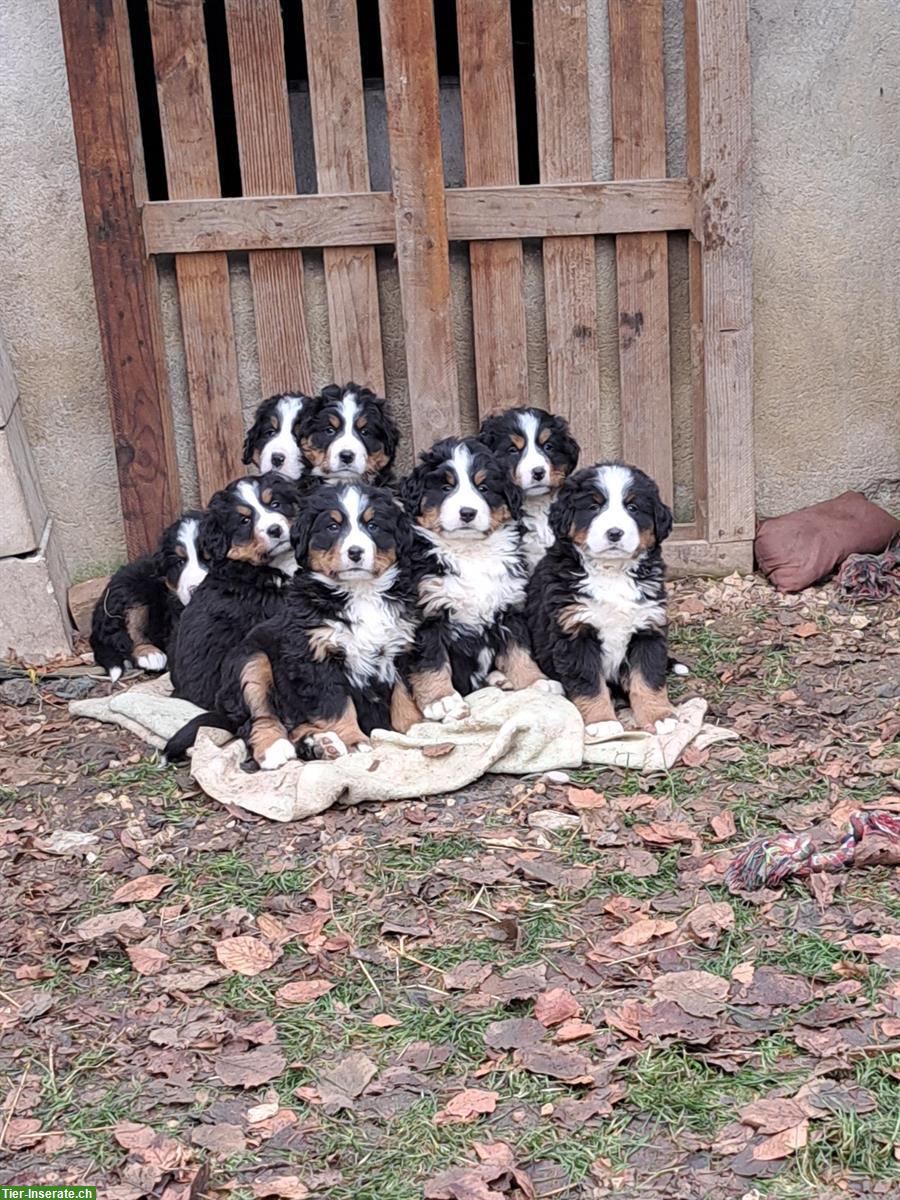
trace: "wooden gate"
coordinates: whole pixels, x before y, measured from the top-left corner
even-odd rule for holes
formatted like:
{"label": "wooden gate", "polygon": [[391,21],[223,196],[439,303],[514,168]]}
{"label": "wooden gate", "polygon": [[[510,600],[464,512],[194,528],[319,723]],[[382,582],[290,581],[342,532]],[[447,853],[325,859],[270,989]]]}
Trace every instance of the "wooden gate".
{"label": "wooden gate", "polygon": [[673,449],[667,232],[688,232],[693,428],[693,519],[677,526],[667,557],[678,569],[714,573],[750,568],[754,527],[749,224],[750,115],[746,0],[683,0],[687,176],[667,179],[662,0],[607,0],[614,179],[592,182],[587,7],[600,0],[532,0],[539,184],[519,182],[510,0],[455,0],[466,186],[446,188],[442,160],[437,49],[433,0],[379,0],[379,15],[392,190],[371,191],[356,0],[302,0],[318,192],[297,195],[282,19],[300,0],[223,0],[242,194],[223,199],[203,0],[142,0],[149,22],[168,199],[149,199],[129,18],[131,0],[59,0],[129,552],[145,550],[181,506],[158,298],[157,256],[174,254],[199,482],[203,497],[239,472],[242,426],[228,253],[248,253],[262,394],[290,388],[315,389],[304,299],[303,248],[323,248],[333,375],[385,388],[375,246],[394,246],[400,286],[413,447],[466,428],[457,375],[449,262],[450,242],[468,242],[478,410],[529,400],[523,239],[541,239],[547,357],[546,394],[529,398],[569,417],[588,463],[610,452],[601,443],[596,238],[615,236],[622,457],[643,466],[673,495]]}

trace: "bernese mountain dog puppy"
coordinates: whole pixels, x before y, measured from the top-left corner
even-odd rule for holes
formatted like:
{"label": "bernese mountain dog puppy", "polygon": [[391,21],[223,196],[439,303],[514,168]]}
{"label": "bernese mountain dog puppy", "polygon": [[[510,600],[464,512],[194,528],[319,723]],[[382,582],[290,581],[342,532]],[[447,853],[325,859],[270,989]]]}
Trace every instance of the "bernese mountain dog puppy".
{"label": "bernese mountain dog puppy", "polygon": [[389,482],[398,441],[398,430],[385,401],[368,388],[349,383],[342,387],[338,385],[327,385],[316,399],[305,404],[299,427],[300,446],[305,466],[314,477],[327,478],[330,482],[359,481],[380,486]]}
{"label": "bernese mountain dog puppy", "polygon": [[478,437],[494,452],[523,492],[522,520],[525,530],[523,546],[529,573],[533,571],[554,540],[549,521],[549,510],[565,480],[577,466],[580,449],[563,418],[536,407],[515,407],[501,413],[489,416],[482,422]]}
{"label": "bernese mountain dog puppy", "polygon": [[213,724],[239,734],[247,743],[256,766],[272,770],[295,758],[333,757],[372,749],[367,737],[375,727],[404,731],[423,717],[409,695],[403,676],[403,661],[413,645],[417,614],[412,574],[413,526],[390,492],[360,484],[324,485],[308,493],[291,534],[298,567],[277,615],[253,628],[227,663],[213,714],[196,718],[177,733],[165,750],[168,759],[181,757],[201,726]]}
{"label": "bernese mountain dog puppy", "polygon": [[166,668],[169,643],[181,614],[209,570],[199,547],[199,529],[203,514],[200,510],[189,510],[165,529],[155,553],[142,556],[115,572],[94,608],[89,641],[97,664],[104,668],[114,683],[131,664],[148,671],[162,671]]}
{"label": "bernese mountain dog puppy", "polygon": [[555,540],[528,584],[526,613],[536,659],[545,672],[561,682],[566,693],[582,714],[587,734],[597,733],[606,722],[617,721],[612,694],[625,693],[638,727],[654,731],[656,723],[674,714],[667,695],[667,626],[664,566],[660,546],[672,530],[672,511],[661,499],[656,483],[638,468],[618,462],[607,462],[574,472],[563,485],[549,515]]}
{"label": "bernese mountain dog puppy", "polygon": [[274,615],[283,602],[284,587],[296,566],[290,546],[290,528],[299,500],[298,486],[276,471],[264,475],[237,479],[213,496],[199,530],[199,548],[209,567],[208,575],[179,622],[170,663],[174,695],[208,709],[213,707],[220,682],[224,660],[254,625]]}
{"label": "bernese mountain dog puppy", "polygon": [[299,444],[300,417],[305,405],[311,401],[302,393],[283,393],[274,395],[262,401],[256,410],[254,422],[245,437],[242,460],[245,465],[254,464],[263,475],[274,469],[292,480],[299,479],[305,470]]}
{"label": "bernese mountain dog puppy", "polygon": [[522,612],[527,574],[522,544],[522,492],[494,454],[479,439],[446,438],[421,455],[420,463],[400,484],[400,497],[417,528],[419,539],[417,586],[421,620],[412,657],[410,681],[413,697],[426,718],[436,720],[466,716],[468,709],[463,696],[487,683],[517,689],[533,686],[554,692],[563,690],[555,681],[546,678],[532,658]]}

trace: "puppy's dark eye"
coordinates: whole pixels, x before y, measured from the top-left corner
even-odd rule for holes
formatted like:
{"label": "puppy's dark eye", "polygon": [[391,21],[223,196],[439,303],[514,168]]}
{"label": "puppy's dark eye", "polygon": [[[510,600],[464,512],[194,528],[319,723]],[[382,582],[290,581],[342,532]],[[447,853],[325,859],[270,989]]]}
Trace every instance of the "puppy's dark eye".
{"label": "puppy's dark eye", "polygon": [[251,521],[251,517],[247,515],[241,515],[241,525],[248,525]]}
{"label": "puppy's dark eye", "polygon": [[334,427],[330,425],[325,428],[324,432],[326,436],[330,438],[335,436],[338,431]]}
{"label": "puppy's dark eye", "polygon": [[482,483],[477,485],[477,489],[479,493],[485,494],[487,492],[488,488],[486,483]]}
{"label": "puppy's dark eye", "polygon": [[367,523],[366,528],[369,532],[373,532],[377,531],[379,527],[377,521],[373,519]]}
{"label": "puppy's dark eye", "polygon": [[507,454],[514,456],[518,454],[519,450],[514,445],[510,445],[507,449]]}
{"label": "puppy's dark eye", "polygon": [[634,501],[629,501],[625,506],[626,510],[631,514],[635,514],[639,511],[638,506]]}
{"label": "puppy's dark eye", "polygon": [[270,510],[275,510],[275,511],[279,510],[281,506],[279,500],[272,500],[268,506]]}
{"label": "puppy's dark eye", "polygon": [[340,530],[340,526],[337,522],[331,521],[327,527],[329,532],[336,532]]}
{"label": "puppy's dark eye", "polygon": [[269,428],[263,435],[265,439],[269,439],[276,436],[278,433],[280,431],[274,428]]}
{"label": "puppy's dark eye", "polygon": [[442,492],[449,493],[453,491],[453,485],[449,483],[445,482],[441,488]]}

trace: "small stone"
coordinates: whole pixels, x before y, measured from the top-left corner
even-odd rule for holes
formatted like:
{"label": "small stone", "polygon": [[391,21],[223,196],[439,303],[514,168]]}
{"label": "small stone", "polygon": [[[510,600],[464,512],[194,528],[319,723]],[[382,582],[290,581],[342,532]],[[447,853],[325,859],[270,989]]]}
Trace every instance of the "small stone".
{"label": "small stone", "polygon": [[570,782],[570,777],[567,772],[555,770],[546,772],[542,778],[547,782],[557,784],[566,784]]}
{"label": "small stone", "polygon": [[529,813],[527,820],[530,827],[552,832],[566,831],[579,828],[581,824],[581,818],[577,815],[566,813],[551,809],[542,809]]}
{"label": "small stone", "polygon": [[88,694],[99,681],[96,677],[79,676],[55,680],[50,683],[48,689],[53,695],[62,700],[67,701],[82,699]]}
{"label": "small stone", "polygon": [[30,680],[23,678],[16,678],[0,684],[0,702],[17,707],[21,707],[39,700],[39,693]]}

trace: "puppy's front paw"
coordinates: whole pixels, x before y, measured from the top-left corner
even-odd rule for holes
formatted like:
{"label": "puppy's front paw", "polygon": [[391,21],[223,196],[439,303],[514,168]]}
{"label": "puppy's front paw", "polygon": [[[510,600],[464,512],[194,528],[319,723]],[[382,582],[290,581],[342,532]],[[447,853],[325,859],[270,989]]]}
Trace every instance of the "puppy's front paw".
{"label": "puppy's front paw", "polygon": [[373,753],[373,747],[368,740],[360,740],[349,747],[350,753],[367,754]]}
{"label": "puppy's front paw", "polygon": [[585,735],[592,738],[608,739],[619,736],[624,733],[624,726],[617,720],[608,720],[604,721],[591,723],[585,726]]}
{"label": "puppy's front paw", "polygon": [[461,695],[456,691],[425,707],[422,713],[427,720],[440,721],[448,718],[453,719],[461,719],[468,715],[469,707]]}
{"label": "puppy's front paw", "polygon": [[672,733],[678,727],[678,722],[674,715],[655,721],[655,733],[660,736]]}
{"label": "puppy's front paw", "polygon": [[310,740],[317,758],[331,760],[346,756],[348,752],[347,747],[338,734],[329,731],[312,735]]}
{"label": "puppy's front paw", "polygon": [[257,760],[260,768],[269,771],[278,769],[296,757],[295,750],[291,742],[285,738],[279,738],[269,746]]}
{"label": "puppy's front paw", "polygon": [[123,666],[115,666],[108,669],[108,676],[111,683],[116,683],[121,677],[123,673]]}
{"label": "puppy's front paw", "polygon": [[486,686],[496,687],[505,690],[512,690],[512,686],[506,675],[501,670],[493,670],[488,675],[485,681]]}
{"label": "puppy's front paw", "polygon": [[562,684],[555,680],[547,678],[542,678],[535,681],[533,685],[535,689],[549,694],[560,695],[564,695],[564,689]]}
{"label": "puppy's front paw", "polygon": [[167,662],[167,655],[159,650],[138,655],[136,659],[136,664],[140,669],[151,672],[159,672],[165,669]]}

